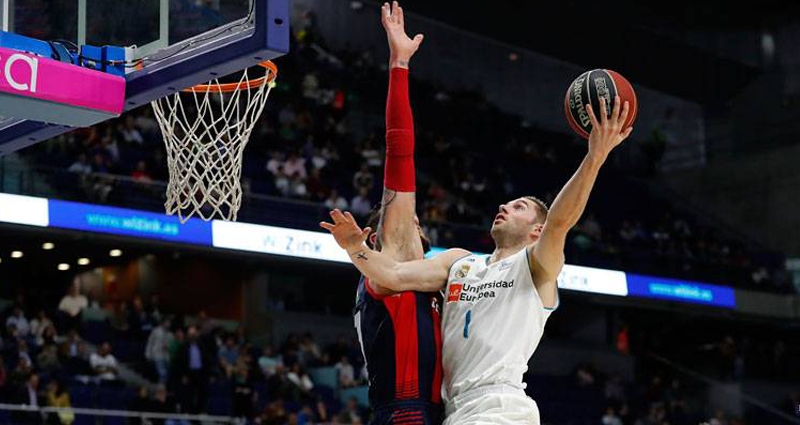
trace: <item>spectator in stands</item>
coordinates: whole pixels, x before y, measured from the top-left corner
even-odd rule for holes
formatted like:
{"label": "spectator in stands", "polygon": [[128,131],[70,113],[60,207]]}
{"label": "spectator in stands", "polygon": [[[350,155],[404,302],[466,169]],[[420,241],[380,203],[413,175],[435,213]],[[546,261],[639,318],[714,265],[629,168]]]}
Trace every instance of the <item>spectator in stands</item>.
{"label": "spectator in stands", "polygon": [[206,336],[213,332],[217,326],[213,319],[208,317],[208,315],[205,310],[201,310],[198,314],[197,318],[196,329],[200,337],[201,336]]}
{"label": "spectator in stands", "polygon": [[299,177],[302,182],[307,178],[307,172],[305,163],[305,159],[300,156],[297,152],[293,151],[289,155],[287,159],[283,165],[283,172],[290,178]]}
{"label": "spectator in stands", "polygon": [[118,362],[111,352],[111,345],[107,342],[102,343],[98,352],[90,355],[90,364],[95,376],[103,383],[113,383],[118,381]]}
{"label": "spectator in stands", "polygon": [[77,275],[70,286],[66,295],[61,300],[57,309],[64,315],[64,325],[68,328],[77,328],[80,323],[82,310],[88,307],[88,299],[79,292],[80,284],[80,279]]}
{"label": "spectator in stands", "polygon": [[322,354],[311,333],[306,333],[302,337],[298,346],[300,359],[301,363],[306,367],[314,367],[321,366],[320,361],[321,363]]}
{"label": "spectator in stands", "polygon": [[[169,414],[174,414],[178,412],[177,406],[174,400],[168,396],[167,388],[161,384],[156,386],[153,399],[148,410],[153,412]],[[151,419],[149,421],[155,425],[188,425],[188,422],[182,421],[168,420],[166,421],[162,419]]]}
{"label": "spectator in stands", "polygon": [[369,213],[371,209],[371,204],[369,198],[369,193],[367,187],[361,187],[359,190],[358,195],[354,197],[350,203],[350,212],[354,215],[359,218],[365,218]]}
{"label": "spectator in stands", "polygon": [[317,167],[313,168],[309,177],[306,182],[306,186],[310,199],[317,202],[325,200],[330,192],[328,185],[321,175],[321,170]]}
{"label": "spectator in stands", "polygon": [[617,416],[613,407],[608,407],[605,413],[601,419],[602,425],[623,425],[621,419]]}
{"label": "spectator in stands", "polygon": [[337,209],[343,210],[348,209],[349,204],[344,197],[340,196],[336,189],[331,189],[329,196],[325,199],[324,204],[326,208],[330,210],[339,208]]}
{"label": "spectator in stands", "polygon": [[61,364],[58,355],[58,347],[54,344],[49,344],[44,347],[37,357],[36,363],[40,371],[48,376],[52,376],[61,369]]}
{"label": "spectator in stands", "polygon": [[280,357],[273,354],[273,349],[271,345],[268,345],[263,348],[262,355],[259,357],[258,362],[259,367],[263,375],[268,379],[277,373],[277,368],[282,365],[282,360]]}
{"label": "spectator in stands", "polygon": [[[39,386],[40,380],[38,374],[32,373],[27,378],[24,383],[17,392],[15,399],[16,404],[29,406],[34,408],[38,408],[43,405],[39,391]],[[32,412],[16,412],[11,415],[12,423],[17,424],[33,425],[43,423],[40,411],[34,411]]]}
{"label": "spectator in stands", "polygon": [[12,387],[18,387],[24,384],[28,379],[34,371],[33,366],[29,360],[23,359],[18,360],[15,368],[11,372],[9,377],[9,381]]}
{"label": "spectator in stands", "polygon": [[[186,332],[186,340],[178,352],[174,367],[176,375],[179,381],[179,393],[182,397],[182,405],[190,412],[201,412],[205,407],[207,396],[208,378],[212,366],[211,357],[206,348],[200,342],[197,328],[191,325]],[[206,320],[203,311],[199,320]]]}
{"label": "spectator in stands", "polygon": [[124,124],[120,127],[119,131],[124,141],[128,144],[143,145],[144,143],[144,138],[136,127],[135,123],[135,119],[133,115],[128,115],[125,117]]}
{"label": "spectator in stands", "polygon": [[[57,380],[52,380],[47,386],[46,393],[47,407],[64,408],[71,408],[71,402],[69,393],[63,384],[63,383]],[[48,424],[71,425],[75,420],[75,415],[70,411],[64,411],[56,413],[52,413],[48,415]]]}
{"label": "spectator in stands", "polygon": [[351,365],[347,356],[343,356],[339,362],[337,363],[335,367],[338,373],[339,385],[343,388],[347,388],[352,387],[356,385],[355,378],[355,372],[353,366]]}
{"label": "spectator in stands", "polygon": [[[140,386],[136,397],[130,404],[127,409],[133,412],[143,412],[152,411],[152,405],[151,401],[149,397],[149,392],[147,386],[144,385]],[[129,421],[131,425],[142,425],[143,421],[139,418],[133,418]]]}
{"label": "spectator in stands", "polygon": [[309,400],[311,395],[311,391],[315,386],[308,375],[299,363],[295,363],[285,377],[294,385],[294,394],[298,400]]}
{"label": "spectator in stands", "polygon": [[147,164],[143,159],[137,162],[136,168],[131,174],[132,179],[139,183],[148,184],[152,182],[152,178],[147,168]]}
{"label": "spectator in stands", "polygon": [[137,295],[133,298],[132,307],[129,316],[128,322],[135,335],[142,338],[150,334],[155,325],[145,308],[141,296]]}
{"label": "spectator in stands", "polygon": [[[90,354],[87,346],[83,341],[79,341],[74,344],[70,343],[66,345],[70,351],[69,355],[61,357],[65,359],[63,363],[66,369],[69,374],[74,376],[79,380],[86,383],[90,382],[90,378],[94,373],[90,361]],[[74,347],[74,354],[71,353],[72,347]],[[62,347],[62,354],[63,352],[63,345]]]}
{"label": "spectator in stands", "polygon": [[356,191],[360,191],[362,188],[366,188],[367,192],[373,189],[375,179],[374,174],[370,171],[368,163],[364,162],[361,166],[360,170],[354,174],[353,179],[353,187]]}
{"label": "spectator in stands", "polygon": [[92,173],[92,167],[87,158],[86,153],[82,153],[77,157],[79,158],[68,167],[68,171],[74,173],[83,175]]}
{"label": "spectator in stands", "polygon": [[232,412],[234,417],[252,419],[255,415],[255,401],[256,395],[254,390],[252,380],[250,379],[248,367],[236,367],[233,376]]}
{"label": "spectator in stands", "polygon": [[277,177],[284,163],[283,158],[283,154],[279,151],[275,150],[271,152],[271,156],[266,165],[266,168],[272,175]]}
{"label": "spectator in stands", "polygon": [[365,160],[368,167],[373,168],[378,168],[383,165],[383,161],[381,157],[381,153],[375,148],[375,144],[374,140],[377,138],[373,132],[364,142],[364,144],[361,150],[361,157]]}
{"label": "spectator in stands", "polygon": [[220,366],[225,376],[230,377],[233,375],[234,369],[240,354],[239,349],[234,338],[234,336],[229,334],[225,337],[223,345],[218,350],[218,358]]}
{"label": "spectator in stands", "polygon": [[357,397],[351,397],[347,402],[344,410],[340,416],[345,422],[344,423],[354,424],[359,423],[364,423],[364,421],[367,417],[367,413],[359,406]]}
{"label": "spectator in stands", "polygon": [[31,365],[34,365],[33,361],[30,355],[27,341],[24,339],[18,339],[17,344],[17,351],[16,356],[18,362],[26,362]]}
{"label": "spectator in stands", "polygon": [[122,300],[111,314],[109,322],[111,328],[119,335],[128,335],[131,331],[130,321],[131,314],[130,314],[127,301]]}
{"label": "spectator in stands", "polygon": [[46,314],[44,310],[40,310],[37,315],[30,323],[30,327],[31,337],[35,342],[37,346],[42,346],[44,342],[44,334],[47,328],[53,328],[53,332],[55,330],[53,323]]}
{"label": "spectator in stands", "polygon": [[8,328],[13,326],[16,330],[16,336],[19,338],[27,338],[31,331],[31,327],[20,306],[15,306],[12,314],[6,321],[6,327]]}
{"label": "spectator in stands", "polygon": [[289,196],[291,197],[301,199],[306,199],[308,196],[308,191],[304,181],[300,176],[296,175],[290,179]]}
{"label": "spectator in stands", "polygon": [[166,384],[169,374],[169,347],[172,339],[172,335],[170,331],[171,321],[168,319],[164,319],[161,324],[152,330],[148,338],[145,350],[145,358],[150,361],[157,372],[159,383]]}

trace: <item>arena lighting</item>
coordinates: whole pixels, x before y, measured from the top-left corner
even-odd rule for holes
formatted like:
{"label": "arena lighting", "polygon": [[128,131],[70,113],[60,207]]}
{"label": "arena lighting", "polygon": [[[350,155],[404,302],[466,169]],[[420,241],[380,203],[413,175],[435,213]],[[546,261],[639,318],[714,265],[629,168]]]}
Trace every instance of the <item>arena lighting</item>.
{"label": "arena lighting", "polygon": [[90,264],[90,259],[86,258],[80,258],[77,260],[77,264],[83,266]]}
{"label": "arena lighting", "polygon": [[109,254],[112,257],[118,257],[122,256],[122,251],[118,249],[114,249],[110,251]]}
{"label": "arena lighting", "polygon": [[70,269],[70,265],[65,263],[61,263],[56,267],[61,271],[66,271]]}
{"label": "arena lighting", "polygon": [[42,249],[45,250],[51,250],[55,248],[55,246],[53,243],[49,242],[45,242],[44,244],[43,242]]}
{"label": "arena lighting", "polygon": [[24,254],[23,253],[22,251],[12,251],[11,256],[11,258],[22,258]]}

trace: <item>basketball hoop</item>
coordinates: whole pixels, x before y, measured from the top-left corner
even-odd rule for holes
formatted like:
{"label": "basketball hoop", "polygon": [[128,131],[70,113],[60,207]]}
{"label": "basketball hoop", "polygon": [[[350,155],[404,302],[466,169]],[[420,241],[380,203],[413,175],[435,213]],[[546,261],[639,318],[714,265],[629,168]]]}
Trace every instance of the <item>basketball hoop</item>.
{"label": "basketball hoop", "polygon": [[271,90],[275,85],[278,69],[272,62],[266,61],[259,64],[265,76],[251,79],[248,68],[244,70],[238,83],[220,83],[218,79],[183,90],[151,102],[161,129],[167,152],[169,176],[165,202],[166,212],[171,215],[177,214],[183,224],[193,215],[207,221],[217,217],[227,221],[236,221],[242,198],[241,180],[243,152],[256,122],[262,113]]}

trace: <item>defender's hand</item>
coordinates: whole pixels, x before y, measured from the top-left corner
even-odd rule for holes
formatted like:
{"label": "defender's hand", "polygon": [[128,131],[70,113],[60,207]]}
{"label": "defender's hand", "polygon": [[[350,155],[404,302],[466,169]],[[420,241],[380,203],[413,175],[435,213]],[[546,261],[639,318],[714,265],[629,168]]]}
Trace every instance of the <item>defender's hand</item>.
{"label": "defender's hand", "polygon": [[331,233],[339,246],[349,252],[360,249],[371,232],[371,228],[368,227],[362,230],[358,225],[352,215],[348,212],[342,213],[339,209],[335,209],[329,213],[334,223],[322,222],[319,225]]}
{"label": "defender's hand", "polygon": [[397,1],[394,1],[391,6],[388,2],[383,4],[381,8],[381,21],[386,31],[390,50],[390,68],[399,67],[404,68],[408,68],[410,59],[418,49],[424,38],[423,34],[418,34],[412,39],[405,33],[403,10],[399,5]]}

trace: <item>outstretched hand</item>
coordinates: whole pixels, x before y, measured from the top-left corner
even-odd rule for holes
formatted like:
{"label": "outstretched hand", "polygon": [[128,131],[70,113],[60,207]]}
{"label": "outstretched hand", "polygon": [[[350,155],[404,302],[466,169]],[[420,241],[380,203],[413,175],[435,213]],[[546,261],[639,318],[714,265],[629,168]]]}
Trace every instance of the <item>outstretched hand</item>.
{"label": "outstretched hand", "polygon": [[621,100],[619,96],[615,96],[614,103],[610,116],[608,114],[605,102],[600,102],[600,118],[599,122],[591,105],[587,105],[587,111],[592,124],[592,129],[589,140],[589,147],[590,153],[598,155],[604,160],[610,152],[630,135],[633,130],[632,126],[625,129],[623,126],[628,117],[630,107],[628,101],[625,101],[621,108]]}
{"label": "outstretched hand", "polygon": [[386,31],[390,50],[390,67],[395,67],[408,68],[410,59],[418,49],[424,38],[423,34],[416,34],[412,40],[405,31],[403,10],[395,0],[391,5],[387,2],[382,5],[381,10],[381,21]]}
{"label": "outstretched hand", "polygon": [[342,213],[339,209],[334,209],[329,213],[334,223],[321,222],[320,227],[326,229],[333,235],[338,245],[349,252],[357,249],[361,247],[368,237],[371,231],[370,226],[362,230],[359,226],[351,213],[347,212]]}

